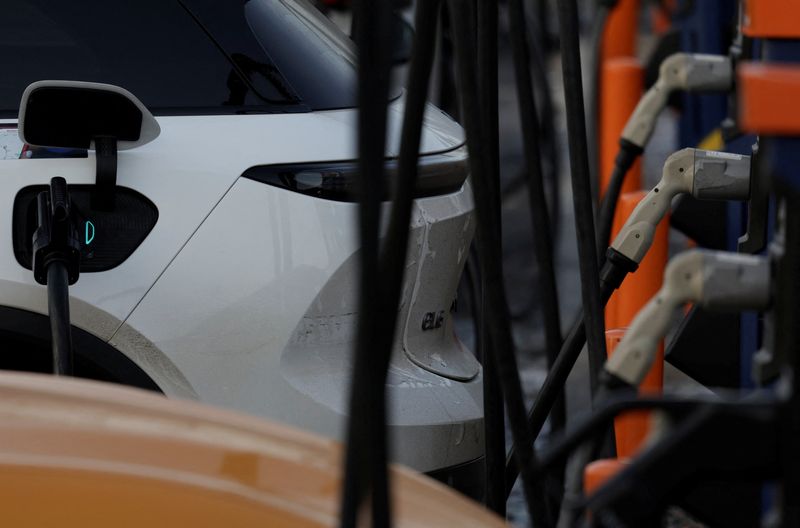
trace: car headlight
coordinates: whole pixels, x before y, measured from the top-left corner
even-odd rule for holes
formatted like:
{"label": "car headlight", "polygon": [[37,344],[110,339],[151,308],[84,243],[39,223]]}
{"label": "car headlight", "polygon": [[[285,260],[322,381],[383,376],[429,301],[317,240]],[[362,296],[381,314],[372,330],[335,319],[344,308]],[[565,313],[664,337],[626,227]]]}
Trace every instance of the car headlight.
{"label": "car headlight", "polygon": [[[323,199],[346,202],[354,202],[358,201],[357,190],[357,164],[354,160],[344,162],[323,162],[288,164],[256,166],[246,170],[241,176],[280,188]],[[462,188],[468,174],[467,156],[464,147],[444,153],[419,157],[418,174],[415,192],[415,198],[429,197],[457,192]],[[387,200],[391,191],[391,182],[397,173],[398,164],[396,159],[388,159],[385,166],[387,182],[385,186]]]}

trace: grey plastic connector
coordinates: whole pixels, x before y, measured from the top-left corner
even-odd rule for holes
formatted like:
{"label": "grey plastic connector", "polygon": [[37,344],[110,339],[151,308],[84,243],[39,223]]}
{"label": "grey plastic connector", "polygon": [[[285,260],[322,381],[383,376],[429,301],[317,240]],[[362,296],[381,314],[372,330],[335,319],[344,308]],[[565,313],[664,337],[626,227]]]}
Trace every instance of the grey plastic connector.
{"label": "grey plastic connector", "polygon": [[638,204],[612,243],[611,247],[637,263],[641,262],[651,245],[658,224],[671,206],[672,199],[679,194],[690,194],[700,199],[745,200],[749,197],[750,181],[750,156],[687,148],[672,154],[664,164],[661,180]]}
{"label": "grey plastic connector", "polygon": [[651,246],[657,225],[670,207],[672,198],[678,194],[691,192],[693,187],[693,177],[695,149],[687,148],[672,154],[665,163],[662,172],[662,177],[657,186],[646,195],[636,206],[623,227],[610,246],[638,264]]}
{"label": "grey plastic connector", "polygon": [[659,291],[637,315],[605,366],[607,372],[633,386],[639,385],[649,370],[655,357],[659,342],[666,334],[675,309],[688,302],[693,302],[707,309],[720,311],[749,309],[762,310],[768,307],[771,299],[771,266],[768,258],[764,257],[725,252],[704,250],[692,250],[681,254],[671,260],[665,271],[663,286]]}
{"label": "grey plastic connector", "polygon": [[750,198],[750,156],[697,149],[695,153],[694,170],[694,180],[692,192],[694,197],[703,200],[733,200],[744,201]]}
{"label": "grey plastic connector", "polygon": [[646,145],[653,131],[657,116],[666,105],[671,93],[677,90],[710,92],[731,90],[734,74],[731,60],[725,56],[700,54],[676,53],[666,58],[660,66],[658,80],[642,97],[628,121],[622,133],[622,138],[642,148]]}

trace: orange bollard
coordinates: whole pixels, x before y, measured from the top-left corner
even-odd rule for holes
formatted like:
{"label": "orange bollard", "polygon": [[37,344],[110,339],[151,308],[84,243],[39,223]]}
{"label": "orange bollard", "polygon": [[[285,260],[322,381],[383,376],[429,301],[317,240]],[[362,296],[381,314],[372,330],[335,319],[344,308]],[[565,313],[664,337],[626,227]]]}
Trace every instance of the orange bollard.
{"label": "orange bollard", "polygon": [[659,6],[652,6],[650,13],[650,19],[654,34],[659,35],[665,34],[671,28],[671,22],[669,14]]}
{"label": "orange bollard", "polygon": [[[653,243],[636,271],[628,277],[622,285],[614,294],[617,303],[616,318],[608,328],[618,328],[628,326],[636,315],[653,296],[658,292],[662,283],[664,270],[668,260],[669,214],[666,214],[658,226],[654,235]],[[643,191],[638,191],[621,195],[617,207],[612,230],[612,239],[622,228],[627,219],[641,200],[646,196],[647,192]]]}
{"label": "orange bollard", "polygon": [[[606,342],[609,356],[624,335],[624,327],[628,326],[639,311],[660,289],[668,256],[668,230],[669,220],[667,215],[657,227],[652,246],[638,268],[612,296],[606,308]],[[617,456],[621,458],[634,456],[649,432],[649,412],[636,412],[618,417],[615,421]],[[622,194],[617,208],[612,231],[615,236],[637,204],[646,196],[646,191]],[[660,393],[663,387],[663,362],[664,346],[662,342],[656,359],[650,371],[640,386],[640,393]]]}
{"label": "orange bollard", "polygon": [[741,3],[744,10],[742,29],[744,35],[752,38],[795,39],[800,38],[800,27],[797,23],[800,18],[800,3],[795,1],[777,0],[758,0]]}
{"label": "orange bollard", "polygon": [[768,135],[795,135],[800,121],[800,105],[796,104],[798,91],[800,87],[800,69],[796,65],[784,64],[750,63],[744,62],[737,68],[739,116],[742,129]]}
{"label": "orange bollard", "polygon": [[[629,325],[640,309],[656,294],[662,283],[663,273],[668,257],[668,235],[669,218],[667,214],[657,228],[652,245],[636,272],[629,276],[618,290],[611,297],[606,307],[606,328],[621,328]],[[612,240],[621,229],[635,207],[646,195],[645,191],[634,192],[622,194],[619,199],[612,228]]]}
{"label": "orange bollard", "polygon": [[[650,424],[650,411],[631,411],[616,417],[614,423],[617,457],[621,459],[625,459],[633,457],[643,444],[649,432]],[[663,342],[653,367],[641,385],[639,390],[640,394],[651,394],[660,393],[663,385]],[[614,328],[606,331],[606,344],[609,357],[612,353],[625,334],[626,328]]]}
{"label": "orange bollard", "polygon": [[611,478],[625,467],[626,462],[616,459],[602,459],[591,462],[584,468],[584,492],[586,496],[590,495]]}
{"label": "orange bollard", "polygon": [[[643,88],[643,69],[638,60],[631,58],[616,58],[603,62],[600,83],[600,106],[598,116],[599,150],[600,189],[601,197],[608,184],[613,168],[615,158],[619,149],[619,139],[628,119],[633,112],[642,94]],[[641,161],[637,160],[628,173],[621,193],[637,191],[641,188]]]}
{"label": "orange bollard", "polygon": [[657,5],[650,6],[650,19],[653,31],[656,35],[662,35],[669,31],[672,24],[671,20],[672,14],[676,8],[676,4],[675,0],[668,0],[665,2],[661,2]]}
{"label": "orange bollard", "polygon": [[640,7],[640,0],[620,0],[609,16],[604,30],[602,48],[602,56],[603,62],[616,57],[631,57],[635,55]]}

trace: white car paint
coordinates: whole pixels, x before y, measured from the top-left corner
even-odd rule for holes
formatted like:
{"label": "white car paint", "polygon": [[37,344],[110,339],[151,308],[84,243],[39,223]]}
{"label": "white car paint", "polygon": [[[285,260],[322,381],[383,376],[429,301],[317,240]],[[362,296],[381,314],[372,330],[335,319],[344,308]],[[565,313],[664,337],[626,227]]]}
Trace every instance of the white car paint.
{"label": "white car paint", "polygon": [[[190,116],[157,118],[163,132],[155,141],[136,149],[119,153],[117,184],[142,192],[159,208],[159,221],[140,247],[120,266],[103,273],[87,274],[71,289],[72,298],[87,304],[79,304],[73,314],[73,324],[106,339],[110,337],[213,208],[247,168],[257,165],[311,161],[349,160],[355,157],[353,137],[355,114],[352,110],[312,113],[234,116]],[[86,159],[40,159],[6,160],[0,165],[0,205],[10,214],[17,190],[29,185],[46,184],[54,176],[63,176],[70,184],[94,182],[95,158],[92,151]],[[12,251],[0,253],[0,285],[7,281],[4,305],[46,313],[44,292],[29,272],[17,263]],[[449,150],[462,141],[454,124],[443,122],[441,112],[430,106],[421,151],[427,153]],[[388,156],[397,155],[402,100],[392,106]],[[11,248],[10,215],[8,229],[0,234],[0,245]],[[98,331],[96,323],[97,309],[109,320]],[[0,120],[0,126],[13,122]]]}
{"label": "white car paint", "polygon": [[[338,110],[295,114],[158,117],[161,135],[146,146],[119,153],[118,184],[141,192],[159,208],[159,220],[150,234],[131,256],[118,267],[99,273],[84,273],[71,290],[72,323],[108,342],[137,363],[168,396],[193,398],[287,422],[336,438],[341,437],[357,308],[355,299],[357,272],[356,205],[313,198],[239,177],[247,169],[257,165],[354,159],[355,110]],[[448,312],[473,234],[473,206],[467,185],[460,192],[415,201],[405,287],[389,376],[390,421],[396,460],[425,472],[477,459],[483,451],[481,377],[479,365],[455,338],[450,321],[436,331],[421,332],[419,314],[431,310]],[[13,200],[18,190],[62,175],[71,184],[93,182],[95,159],[91,151],[88,158],[3,160],[0,164],[0,205],[10,225]],[[10,226],[0,233],[0,283],[0,305],[47,314],[46,290],[14,259]],[[421,151],[427,154],[463,148],[462,129],[434,106],[428,106]],[[397,156],[403,108],[403,97],[390,104],[388,156]]]}

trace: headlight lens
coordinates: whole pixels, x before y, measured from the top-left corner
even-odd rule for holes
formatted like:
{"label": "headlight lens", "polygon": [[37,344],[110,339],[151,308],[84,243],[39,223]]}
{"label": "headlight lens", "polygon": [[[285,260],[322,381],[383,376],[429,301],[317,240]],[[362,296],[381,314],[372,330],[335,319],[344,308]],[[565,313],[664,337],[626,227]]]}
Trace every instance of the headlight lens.
{"label": "headlight lens", "polygon": [[[355,161],[345,162],[320,162],[257,166],[244,171],[243,177],[284,189],[327,200],[350,202],[357,202],[357,165]],[[447,194],[459,191],[465,182],[468,172],[466,149],[464,147],[444,153],[420,157],[415,198],[427,197]],[[397,176],[397,159],[388,159],[385,166],[387,182],[385,186],[386,200],[390,197],[392,179]]]}

